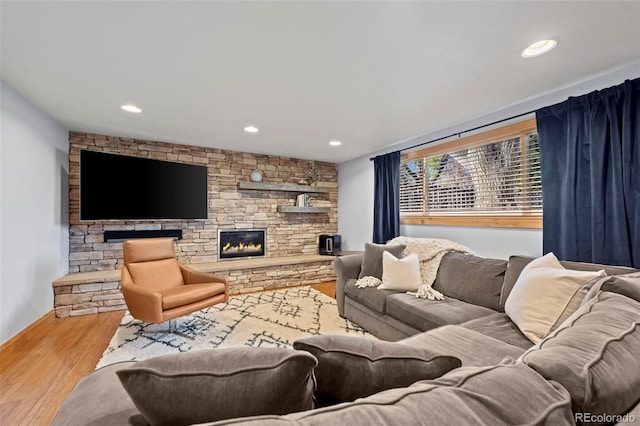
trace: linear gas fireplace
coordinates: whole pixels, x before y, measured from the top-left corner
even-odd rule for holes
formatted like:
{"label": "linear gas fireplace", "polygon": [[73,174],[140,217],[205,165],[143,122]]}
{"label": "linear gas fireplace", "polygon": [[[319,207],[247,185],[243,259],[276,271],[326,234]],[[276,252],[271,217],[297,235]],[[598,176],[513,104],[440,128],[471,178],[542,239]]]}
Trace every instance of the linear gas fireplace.
{"label": "linear gas fireplace", "polygon": [[241,229],[237,230],[218,230],[218,260],[227,260],[239,258],[258,257],[264,257],[266,254],[266,229]]}

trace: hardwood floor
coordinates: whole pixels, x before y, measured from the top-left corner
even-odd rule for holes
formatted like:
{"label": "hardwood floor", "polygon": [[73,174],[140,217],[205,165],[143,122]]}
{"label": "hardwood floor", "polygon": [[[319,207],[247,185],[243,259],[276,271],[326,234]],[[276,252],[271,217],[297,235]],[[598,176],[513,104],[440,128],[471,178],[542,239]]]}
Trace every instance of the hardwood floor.
{"label": "hardwood floor", "polygon": [[[79,380],[94,369],[124,315],[124,311],[119,311],[66,318],[55,318],[53,310],[27,329],[24,333],[0,346],[0,425],[46,425],[50,424],[61,404]],[[335,281],[311,285],[315,289],[331,297],[335,297]]]}
{"label": "hardwood floor", "polygon": [[45,425],[50,424],[61,404],[76,384],[84,375],[93,370],[124,315],[124,311],[116,311],[92,315],[64,318],[56,318],[52,310],[43,320],[25,333],[2,348],[0,355],[0,425]]}

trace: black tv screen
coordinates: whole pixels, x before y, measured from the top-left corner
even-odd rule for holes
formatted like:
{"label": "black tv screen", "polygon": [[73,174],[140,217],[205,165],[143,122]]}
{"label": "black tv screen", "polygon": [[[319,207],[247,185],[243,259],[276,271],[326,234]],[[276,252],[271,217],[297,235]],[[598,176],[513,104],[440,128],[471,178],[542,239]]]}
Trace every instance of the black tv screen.
{"label": "black tv screen", "polygon": [[80,155],[80,220],[187,219],[207,219],[207,167],[150,159],[110,154],[85,150],[81,150]]}

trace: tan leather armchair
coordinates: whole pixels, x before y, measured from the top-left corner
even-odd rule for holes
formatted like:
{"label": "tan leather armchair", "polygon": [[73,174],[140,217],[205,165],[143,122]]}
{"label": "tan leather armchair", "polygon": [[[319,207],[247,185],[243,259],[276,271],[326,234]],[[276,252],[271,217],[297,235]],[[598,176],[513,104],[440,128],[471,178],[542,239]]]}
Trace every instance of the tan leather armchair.
{"label": "tan leather armchair", "polygon": [[121,284],[124,297],[129,311],[133,317],[146,322],[161,323],[219,303],[227,302],[229,296],[228,281],[226,277],[200,272],[179,263],[176,258],[173,239],[164,238],[160,239],[146,239],[125,241],[123,245],[124,253],[124,265],[121,272]]}

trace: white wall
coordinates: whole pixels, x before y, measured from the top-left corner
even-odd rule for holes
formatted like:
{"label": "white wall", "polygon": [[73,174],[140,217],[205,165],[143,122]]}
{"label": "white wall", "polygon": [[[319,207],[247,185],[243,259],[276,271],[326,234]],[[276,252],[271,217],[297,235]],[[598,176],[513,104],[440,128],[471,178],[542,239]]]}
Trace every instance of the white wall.
{"label": "white wall", "polygon": [[66,273],[68,264],[68,131],[38,109],[4,82],[0,80],[0,242],[0,342],[4,342],[53,308],[52,281]]}
{"label": "white wall", "polygon": [[[593,91],[620,84],[626,79],[640,78],[640,63],[635,62],[609,71],[531,99],[524,100],[499,111],[493,111],[469,121],[463,122],[445,129],[405,141],[399,142],[386,149],[339,164],[338,171],[339,194],[338,201],[338,226],[345,250],[362,250],[364,243],[372,241],[373,217],[373,190],[374,186],[373,165],[369,158],[373,156],[407,148],[414,145],[515,115],[534,110],[566,100],[569,96],[579,96]],[[537,256],[542,255],[542,230],[461,227],[425,225],[402,225],[401,234],[406,236],[444,238],[460,242],[483,256],[507,259],[510,254]]]}

